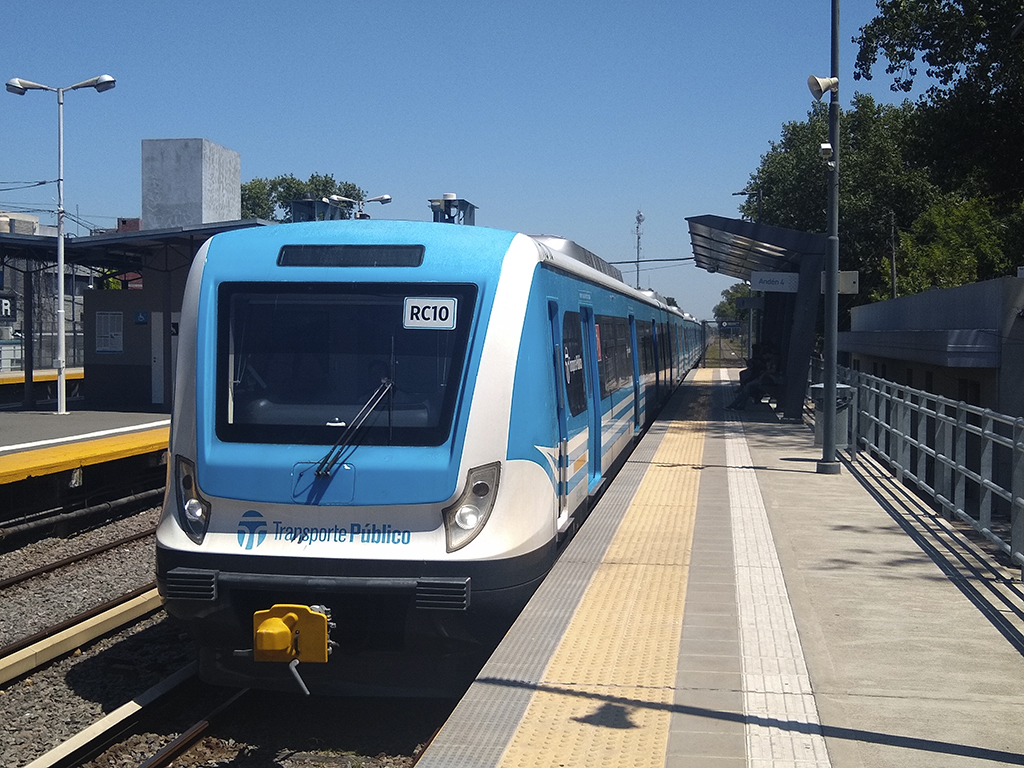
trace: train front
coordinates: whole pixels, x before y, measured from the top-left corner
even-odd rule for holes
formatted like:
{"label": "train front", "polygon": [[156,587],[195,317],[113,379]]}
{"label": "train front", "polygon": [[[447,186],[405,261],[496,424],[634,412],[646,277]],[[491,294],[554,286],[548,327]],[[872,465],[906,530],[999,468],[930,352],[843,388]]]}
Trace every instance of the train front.
{"label": "train front", "polygon": [[167,496],[157,538],[157,577],[168,613],[185,621],[199,643],[202,675],[210,682],[318,692],[450,694],[465,684],[550,567],[555,550],[550,473],[539,463],[506,461],[508,415],[533,265],[529,240],[506,232],[448,225],[360,221],[283,225],[216,236],[200,252],[190,274],[181,320]]}

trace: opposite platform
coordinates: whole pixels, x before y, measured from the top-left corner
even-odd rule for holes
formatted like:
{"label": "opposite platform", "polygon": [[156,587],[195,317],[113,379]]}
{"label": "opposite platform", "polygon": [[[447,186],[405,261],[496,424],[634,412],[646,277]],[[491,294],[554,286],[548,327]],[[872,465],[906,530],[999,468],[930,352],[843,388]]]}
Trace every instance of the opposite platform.
{"label": "opposite platform", "polygon": [[636,451],[418,764],[422,766],[786,766],[962,766],[1023,765],[1024,596],[1012,577],[996,567],[961,533],[930,513],[868,460],[845,464],[841,476],[815,474],[820,452],[805,426],[778,424],[769,410],[752,408],[743,419],[722,410],[734,389],[716,370],[693,375]]}
{"label": "opposite platform", "polygon": [[0,412],[0,484],[11,483],[21,480],[167,449],[170,419],[162,414],[77,411],[59,415],[53,412],[34,411],[30,412]]}

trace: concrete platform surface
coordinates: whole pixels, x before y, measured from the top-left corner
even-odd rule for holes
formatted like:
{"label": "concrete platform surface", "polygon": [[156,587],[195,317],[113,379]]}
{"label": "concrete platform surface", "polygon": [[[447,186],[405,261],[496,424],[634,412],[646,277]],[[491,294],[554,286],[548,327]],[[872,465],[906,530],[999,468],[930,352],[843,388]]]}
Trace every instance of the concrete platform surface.
{"label": "concrete platform surface", "polygon": [[0,412],[0,455],[92,439],[141,430],[169,426],[170,420],[166,414],[148,413],[73,410],[66,414],[58,414],[54,411],[34,411]]}
{"label": "concrete platform surface", "polygon": [[[1014,571],[1001,567],[987,546],[930,511],[867,456],[845,457],[840,475],[816,474],[821,452],[804,424],[780,424],[766,405],[738,413],[723,410],[736,390],[728,372],[700,370],[676,397],[689,399],[687,406],[673,408],[650,432],[422,758],[424,768],[451,766],[828,766],[847,768],[1024,765],[1024,590]],[[647,608],[639,598],[605,609],[610,619],[591,636],[616,635],[606,645],[648,655],[646,664],[671,663],[669,682],[631,685],[616,679],[621,659],[566,673],[559,655],[562,638],[572,636],[593,590],[616,582],[601,576],[601,569],[632,563],[615,548],[619,521],[635,519],[648,467],[700,474],[696,501],[677,491],[673,507],[649,512],[656,535],[673,514],[692,520],[692,540],[673,546],[672,562],[686,565],[684,594],[671,620],[658,605],[657,622],[670,621],[676,639],[671,656],[656,651]],[[704,433],[700,461],[669,459],[661,437],[696,427]],[[620,628],[615,611],[630,612],[632,622]]]}

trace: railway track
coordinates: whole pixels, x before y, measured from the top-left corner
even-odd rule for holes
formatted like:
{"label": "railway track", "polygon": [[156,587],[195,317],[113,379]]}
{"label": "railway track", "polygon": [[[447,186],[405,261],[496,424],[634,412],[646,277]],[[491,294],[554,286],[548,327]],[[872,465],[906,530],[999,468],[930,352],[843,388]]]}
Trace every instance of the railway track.
{"label": "railway track", "polygon": [[[430,705],[430,724],[395,725],[391,703],[368,702],[346,703],[342,714],[333,711],[334,703],[299,701],[293,696],[257,691],[242,694],[204,686],[195,675],[193,642],[160,611],[160,602],[152,583],[49,627],[38,620],[24,625],[34,636],[21,638],[13,631],[24,619],[69,616],[53,600],[54,595],[75,596],[82,607],[115,591],[125,590],[152,577],[151,550],[147,542],[159,510],[151,510],[143,516],[121,521],[118,539],[97,528],[71,540],[49,539],[6,553],[0,595],[5,602],[9,646],[0,647],[0,721],[5,723],[0,744],[0,764],[36,768],[72,768],[85,765],[197,766],[208,763],[228,764],[252,754],[296,754],[295,760],[273,761],[284,768],[308,768],[311,759],[325,765],[346,764],[344,755],[359,754],[359,766],[397,768],[411,766],[422,745],[439,726],[451,707]],[[424,715],[405,713],[411,722]],[[46,565],[30,567],[46,558]]]}
{"label": "railway track", "polygon": [[32,578],[46,574],[89,558],[106,552],[155,534],[157,528],[153,526],[144,530],[66,557],[7,578],[0,580],[0,590],[25,582]]}
{"label": "railway track", "polygon": [[[186,684],[196,679],[197,664],[193,662],[135,698],[26,765],[26,768],[76,768],[85,764],[123,740],[138,728],[139,724],[155,709],[176,693]],[[154,766],[167,765],[169,761],[152,763]]]}
{"label": "railway track", "polygon": [[[328,711],[311,726],[323,735],[312,739],[301,729],[288,735],[289,725],[278,723],[272,737],[268,731],[267,715],[273,722],[275,706],[281,706],[280,695],[242,689],[236,691],[207,687],[198,681],[195,664],[191,664],[31,762],[24,768],[78,768],[102,765],[135,765],[139,768],[163,768],[167,766],[228,765],[262,752],[274,757],[265,764],[306,768],[310,765],[358,765],[367,768],[412,768],[437,732],[451,707],[428,706],[430,722],[403,723],[416,731],[400,750],[382,751],[371,745],[387,745],[390,737],[373,736],[367,744],[364,734],[346,733],[340,739],[346,746],[333,743],[330,730],[345,730],[345,718],[331,714],[332,705],[323,700],[315,708]],[[356,699],[341,706],[342,711],[367,710],[367,719],[386,720],[385,713],[401,712],[405,716],[424,707],[419,703]],[[239,723],[246,723],[265,737],[256,743]],[[182,712],[205,712],[199,719],[181,719]],[[308,752],[300,747],[310,742],[317,750]],[[300,712],[297,719],[309,720],[308,712]],[[253,726],[254,712],[260,721]],[[361,723],[352,730],[358,732],[363,727]]]}
{"label": "railway track", "polygon": [[99,637],[120,628],[161,608],[161,602],[154,582],[139,589],[96,607],[15,643],[0,648],[0,684],[29,673],[43,664],[70,652]]}

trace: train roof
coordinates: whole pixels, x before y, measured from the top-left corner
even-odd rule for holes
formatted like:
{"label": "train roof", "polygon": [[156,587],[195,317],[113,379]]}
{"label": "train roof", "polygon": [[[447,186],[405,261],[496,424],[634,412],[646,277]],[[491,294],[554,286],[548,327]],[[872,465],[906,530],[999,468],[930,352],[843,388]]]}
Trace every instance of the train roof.
{"label": "train roof", "polygon": [[619,269],[573,241],[560,237],[548,235],[531,235],[532,239],[544,244],[550,249],[589,266],[618,281],[624,283],[623,275]]}
{"label": "train roof", "polygon": [[[454,270],[481,274],[500,271],[502,260],[516,236],[528,238],[536,244],[541,260],[566,271],[620,292],[629,293],[639,300],[665,308],[667,304],[656,294],[635,290],[624,281],[620,270],[571,240],[549,235],[525,235],[511,231],[482,227],[393,220],[347,220],[339,221],[294,223],[222,233],[211,238],[205,271],[216,280],[256,280],[277,278],[278,253],[283,246],[316,244],[361,245],[390,245],[419,244],[436,256],[417,270],[437,271],[427,279],[449,279]],[[474,259],[454,261],[440,255],[450,250],[473,251]],[[356,269],[377,269],[373,267],[352,267],[354,278]],[[321,269],[314,266],[300,269]],[[302,279],[296,271],[295,278]]]}

